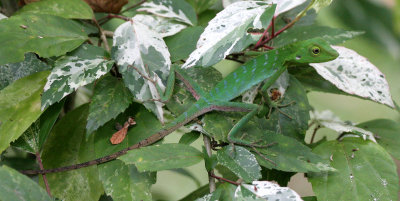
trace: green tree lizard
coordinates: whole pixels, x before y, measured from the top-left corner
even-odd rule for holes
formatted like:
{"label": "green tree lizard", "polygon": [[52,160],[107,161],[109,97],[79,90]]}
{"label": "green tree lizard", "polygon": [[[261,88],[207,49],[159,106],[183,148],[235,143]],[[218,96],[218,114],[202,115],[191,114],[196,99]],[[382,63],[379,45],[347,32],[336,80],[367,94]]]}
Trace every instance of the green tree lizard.
{"label": "green tree lizard", "polygon": [[199,116],[211,111],[231,111],[248,112],[231,130],[228,134],[229,143],[247,146],[257,146],[253,144],[234,137],[237,134],[241,127],[249,121],[263,106],[239,102],[231,102],[230,100],[234,99],[253,86],[258,84],[265,80],[265,84],[261,87],[261,92],[265,92],[288,67],[293,65],[300,64],[326,62],[334,59],[338,57],[338,53],[326,42],[320,38],[316,38],[305,41],[301,41],[276,49],[267,52],[249,61],[231,73],[217,84],[211,91],[205,92],[185,74],[183,70],[176,66],[172,66],[170,76],[167,82],[167,89],[160,101],[167,101],[172,94],[175,79],[175,75],[184,82],[187,87],[197,100],[194,104],[179,116],[169,123],[156,133],[134,145],[110,155],[90,161],[84,163],[52,169],[40,171],[33,170],[23,171],[26,174],[38,174],[65,171],[102,163],[112,160],[127,153],[127,151],[149,145],[161,139]]}

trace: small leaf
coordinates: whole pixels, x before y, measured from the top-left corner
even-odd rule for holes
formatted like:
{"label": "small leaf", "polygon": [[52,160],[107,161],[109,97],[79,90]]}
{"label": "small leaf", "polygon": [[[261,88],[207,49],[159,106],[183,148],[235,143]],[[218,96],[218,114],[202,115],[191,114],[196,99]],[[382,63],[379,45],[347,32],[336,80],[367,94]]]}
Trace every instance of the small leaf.
{"label": "small leaf", "polygon": [[2,65],[0,67],[0,90],[7,86],[16,80],[17,80],[23,77],[28,76],[34,73],[42,71],[48,70],[52,67],[38,59],[36,55],[32,53],[27,53],[25,56],[25,60],[22,62],[15,63]]}
{"label": "small leaf", "polygon": [[[57,60],[54,68],[49,76],[42,95],[42,110],[56,102],[57,102],[78,88],[86,85],[94,81],[107,73],[111,68],[114,62],[115,61],[110,61],[103,58],[105,51],[101,48],[89,45],[82,45],[81,47],[67,56]],[[100,55],[96,54],[100,52]]]}
{"label": "small leaf", "polygon": [[[339,134],[346,133],[351,133],[358,134],[355,136],[361,135],[361,136],[364,140],[368,139],[374,142],[376,142],[376,140],[372,132],[363,129],[355,126],[353,123],[349,122],[345,122],[341,120],[330,111],[326,110],[321,112],[315,111],[311,112],[311,118],[313,122],[315,122],[321,126],[331,129],[335,131]],[[352,135],[347,135],[350,136],[354,136]]]}
{"label": "small leaf", "polygon": [[192,52],[182,67],[187,68],[194,66],[198,66],[207,67],[217,63],[228,55],[232,53],[241,51],[259,39],[260,35],[254,36],[246,31],[250,28],[255,28],[259,29],[267,27],[274,14],[275,7],[270,4],[259,1],[241,1],[232,4],[220,12],[219,12],[217,16],[211,20],[205,30],[201,35],[197,43],[197,49]]}
{"label": "small leaf", "polygon": [[187,27],[188,26],[178,23],[177,22],[167,18],[161,17],[154,15],[147,15],[137,14],[132,18],[133,22],[138,21],[143,24],[148,26],[149,29],[153,30],[161,35],[161,37],[165,37],[174,35]]}
{"label": "small leaf", "polygon": [[46,81],[46,78],[49,73],[48,71],[43,71],[31,75],[18,80],[0,91],[0,139],[0,152],[2,152],[8,147],[10,143],[18,138],[41,114],[40,105],[40,94]]}
{"label": "small leaf", "polygon": [[254,194],[259,198],[262,198],[268,200],[272,200],[293,201],[302,201],[302,200],[298,193],[297,193],[293,190],[287,187],[281,187],[278,185],[274,183],[267,181],[254,181],[253,180],[252,185],[247,184],[243,184],[237,188],[237,189],[235,193],[237,193],[241,192],[243,188],[247,189],[248,190]]}
{"label": "small leaf", "polygon": [[227,146],[217,152],[218,163],[228,168],[239,177],[243,179],[244,181],[249,182],[256,180],[261,178],[261,168],[258,163],[255,157],[251,152],[244,148],[239,146],[235,146],[235,150],[233,150],[232,146]]}
{"label": "small leaf", "polygon": [[194,7],[194,8],[197,14],[199,14],[203,12],[204,11],[205,11],[215,4],[218,0],[210,0],[206,1],[202,0],[185,0],[190,4]]}
{"label": "small leaf", "polygon": [[173,36],[165,38],[165,42],[168,47],[169,51],[171,54],[171,61],[174,62],[187,58],[190,54],[192,52],[196,49],[196,43],[198,40],[201,34],[204,30],[204,28],[198,26],[196,27],[190,27],[185,29],[179,33]]}
{"label": "small leaf", "polygon": [[378,68],[371,63],[365,58],[360,55],[353,50],[338,46],[334,46],[334,49],[339,52],[339,57],[333,61],[322,63],[315,63],[309,64],[323,77],[335,85],[340,89],[347,93],[352,94],[384,104],[389,106],[394,107],[390,92],[389,87],[384,75],[380,72]]}
{"label": "small leaf", "polygon": [[[145,25],[138,21],[134,21],[132,22],[126,22],[121,25],[115,30],[113,38],[113,49],[112,54],[118,65],[119,71],[122,75],[125,83],[136,99],[140,101],[146,101],[150,99],[160,99],[160,95],[156,89],[155,82],[163,89],[164,87],[162,81],[167,80],[171,63],[168,49],[160,34],[150,29]],[[164,122],[162,106],[164,105],[159,102],[147,102],[143,104],[154,113],[155,113],[160,121]],[[154,81],[154,82],[144,78],[143,75]]]}
{"label": "small leaf", "polygon": [[397,122],[387,119],[375,119],[377,120],[373,120],[369,121],[358,124],[356,126],[367,130],[373,132],[376,137],[377,142],[388,152],[394,157],[399,160],[400,160],[400,137],[399,139],[400,133],[400,126]]}
{"label": "small leaf", "polygon": [[[55,125],[44,146],[42,156],[43,165],[45,169],[53,168],[85,162],[92,159],[96,156],[93,151],[94,147],[94,138],[92,137],[87,140],[84,135],[87,115],[88,113],[88,103],[75,109],[68,113]],[[98,178],[97,165],[88,167],[72,171],[54,173],[46,175],[50,186],[52,194],[56,197],[67,200],[80,200],[97,201],[103,193],[103,190],[100,182]],[[44,185],[43,181],[39,182],[43,187]]]}
{"label": "small leaf", "polygon": [[180,138],[179,143],[189,145],[195,141],[200,137],[200,133],[199,132],[195,132],[193,131],[189,133],[186,133]]}
{"label": "small leaf", "polygon": [[0,46],[0,65],[11,63],[19,62],[24,60],[24,53],[31,52],[37,53],[41,57],[47,58],[49,57],[62,55],[76,48],[87,40],[87,35],[82,31],[82,27],[74,21],[55,16],[34,14],[36,15],[19,15],[0,21]]}
{"label": "small leaf", "polygon": [[333,45],[343,43],[348,40],[360,35],[364,33],[359,31],[346,31],[341,29],[333,28],[322,26],[311,25],[309,26],[298,26],[291,28],[279,35],[274,39],[273,38],[274,43],[274,47],[281,47],[286,45],[297,41],[301,41],[314,38],[316,37],[320,37],[329,43]]}
{"label": "small leaf", "polygon": [[193,8],[186,1],[182,0],[154,0],[151,2],[147,2],[141,5],[142,6],[136,10],[141,11],[145,11],[160,16],[173,19],[177,21],[183,22],[190,25],[195,25],[197,22],[196,14]]}
{"label": "small leaf", "polygon": [[26,176],[21,174],[15,170],[6,166],[0,166],[0,196],[2,200],[31,200],[50,201],[52,200],[48,195],[45,190],[38,185],[31,179]]}
{"label": "small leaf", "polygon": [[118,131],[114,133],[110,139],[110,141],[113,145],[118,144],[120,144],[125,138],[129,127],[135,125],[136,123],[133,118],[129,117],[127,121],[125,122],[123,127]]}
{"label": "small leaf", "polygon": [[196,164],[202,160],[202,153],[196,149],[190,146],[182,144],[162,144],[142,148],[129,151],[127,154],[120,157],[118,159],[123,161],[126,164],[135,164],[140,172],[147,171],[155,171],[186,167]]}
{"label": "small leaf", "polygon": [[42,0],[38,2],[33,2],[26,5],[20,10],[17,13],[17,15],[26,14],[42,14],[53,15],[65,18],[80,19],[92,19],[94,16],[93,12],[90,6],[85,2],[81,0]]}
{"label": "small leaf", "polygon": [[106,75],[96,83],[93,93],[92,101],[89,106],[89,114],[86,127],[87,131],[87,136],[89,136],[92,132],[100,127],[110,120],[115,118],[119,114],[129,107],[129,104],[132,102],[133,98],[129,90],[125,86],[123,82],[115,77],[108,75]]}
{"label": "small leaf", "polygon": [[399,179],[396,170],[396,166],[389,154],[381,147],[375,143],[357,138],[344,138],[341,142],[335,141],[328,141],[317,146],[313,151],[326,159],[331,158],[331,165],[339,171],[332,172],[310,173],[308,176],[318,200],[352,200],[356,201],[373,200],[398,200]]}

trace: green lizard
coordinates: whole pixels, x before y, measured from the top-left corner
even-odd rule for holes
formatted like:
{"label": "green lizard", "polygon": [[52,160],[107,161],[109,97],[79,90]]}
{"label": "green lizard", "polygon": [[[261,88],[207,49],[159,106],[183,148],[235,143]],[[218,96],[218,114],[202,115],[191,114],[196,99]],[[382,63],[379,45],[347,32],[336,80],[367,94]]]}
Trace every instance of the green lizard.
{"label": "green lizard", "polygon": [[167,83],[167,88],[161,100],[163,101],[168,100],[172,93],[175,80],[175,75],[184,82],[188,89],[194,96],[198,100],[194,104],[183,113],[165,126],[159,131],[148,138],[143,140],[138,143],[113,154],[107,156],[83,163],[59,168],[40,171],[30,170],[22,172],[26,174],[38,174],[65,171],[102,163],[115,159],[120,156],[125,154],[130,150],[135,149],[152,144],[186,124],[199,116],[211,111],[231,111],[248,112],[231,130],[228,134],[229,143],[247,146],[256,146],[251,143],[235,138],[235,134],[239,131],[241,127],[249,121],[260,110],[262,106],[238,102],[231,102],[230,100],[234,99],[253,86],[258,84],[265,80],[265,84],[261,87],[261,92],[265,92],[289,66],[299,64],[326,62],[335,59],[339,54],[326,42],[319,38],[314,38],[309,40],[297,42],[280,48],[269,51],[251,60],[234,71],[222,80],[209,92],[204,91],[185,74],[183,70],[175,66],[171,68],[171,73]]}

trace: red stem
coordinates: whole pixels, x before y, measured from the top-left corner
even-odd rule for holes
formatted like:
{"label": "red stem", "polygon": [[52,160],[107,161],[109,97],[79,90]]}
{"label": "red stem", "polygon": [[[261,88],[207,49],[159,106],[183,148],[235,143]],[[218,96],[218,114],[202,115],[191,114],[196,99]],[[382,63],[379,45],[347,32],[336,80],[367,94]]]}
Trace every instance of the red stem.
{"label": "red stem", "polygon": [[224,181],[235,185],[238,186],[241,184],[224,178],[222,177],[217,176],[213,174],[210,174],[210,177],[216,178],[216,179]]}
{"label": "red stem", "polygon": [[[44,183],[45,183],[46,190],[49,196],[52,197],[50,189],[47,178],[46,177],[45,173],[42,174],[42,175]],[[44,169],[40,155],[40,153],[38,152],[36,152],[36,159],[39,165],[40,169],[40,170],[44,170]]]}

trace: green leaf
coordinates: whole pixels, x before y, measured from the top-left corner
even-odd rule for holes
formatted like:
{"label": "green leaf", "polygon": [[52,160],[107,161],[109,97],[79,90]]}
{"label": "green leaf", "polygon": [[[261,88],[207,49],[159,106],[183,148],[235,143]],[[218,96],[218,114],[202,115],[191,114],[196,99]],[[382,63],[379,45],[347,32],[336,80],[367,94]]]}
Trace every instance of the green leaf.
{"label": "green leaf", "polygon": [[281,186],[288,186],[288,182],[289,182],[292,176],[296,174],[296,172],[286,172],[273,169],[269,169],[264,168],[263,167],[261,172],[263,177],[262,176],[262,180],[273,181],[274,181],[280,185]]}
{"label": "green leaf", "polygon": [[115,61],[110,61],[104,58],[106,54],[105,50],[101,48],[85,44],[75,51],[68,55],[56,61],[55,67],[53,69],[44,88],[44,91],[42,97],[42,110],[60,100],[78,88],[94,81],[99,78],[110,70],[114,62]]}
{"label": "green leaf", "polygon": [[180,23],[173,20],[155,15],[147,15],[137,14],[131,19],[134,21],[140,21],[140,23],[147,25],[147,27],[157,32],[162,36],[160,37],[165,37],[174,35],[187,27],[186,25]]}
{"label": "green leaf", "polygon": [[[290,76],[289,86],[283,98],[283,101],[278,104],[285,105],[292,103],[292,104],[285,107],[280,108],[281,112],[274,109],[264,127],[268,130],[288,136],[295,138],[302,142],[304,141],[304,135],[308,128],[308,122],[310,118],[309,111],[311,108],[308,102],[308,99],[305,91],[301,83],[292,76]],[[290,118],[287,116],[289,114]]]}
{"label": "green leaf", "polygon": [[166,44],[168,47],[169,51],[171,54],[171,61],[174,62],[187,58],[190,54],[192,52],[196,49],[196,44],[201,34],[204,30],[204,28],[202,27],[197,26],[195,27],[190,27],[185,29],[179,33],[173,36],[168,37],[164,39]]}
{"label": "green leaf", "polygon": [[27,53],[25,56],[25,61],[11,64],[0,65],[0,90],[7,86],[16,80],[34,73],[42,71],[49,70],[51,67],[45,63],[39,60],[35,54],[31,53]]}
{"label": "green leaf", "polygon": [[26,176],[21,174],[15,170],[6,166],[0,166],[0,194],[1,200],[31,200],[50,201],[52,200],[48,195],[45,190],[36,183],[31,179]]}
{"label": "green leaf", "polygon": [[25,131],[23,135],[16,140],[12,145],[12,146],[20,148],[26,151],[34,154],[41,151],[42,147],[50,132],[60,113],[62,108],[64,105],[64,101],[53,105],[44,111],[40,117]]}
{"label": "green leaf", "polygon": [[189,133],[186,133],[180,138],[179,143],[189,145],[195,141],[200,137],[200,133],[198,132],[193,131]]}
{"label": "green leaf", "polygon": [[129,104],[132,102],[133,98],[129,90],[125,86],[123,82],[117,78],[109,75],[106,75],[97,83],[94,89],[93,94],[92,100],[89,107],[89,113],[86,127],[87,131],[87,136],[110,120],[115,118],[119,114],[129,107]]}
{"label": "green leaf", "polygon": [[202,154],[200,151],[188,145],[182,144],[162,144],[142,148],[129,151],[127,154],[120,157],[118,159],[123,161],[126,164],[135,164],[140,172],[147,171],[155,171],[186,167],[196,164],[203,159]]}
{"label": "green leaf", "polygon": [[38,2],[33,2],[26,5],[20,10],[16,13],[17,15],[26,14],[42,14],[53,15],[65,18],[80,19],[92,19],[94,16],[93,12],[90,6],[85,2],[81,0],[42,0]]}
{"label": "green leaf", "polygon": [[217,152],[218,163],[228,168],[239,177],[243,179],[244,181],[249,182],[257,180],[261,177],[261,168],[258,163],[255,157],[251,152],[244,148],[239,146],[235,146],[235,150],[233,150],[233,147],[229,145],[229,146],[223,148]]}
{"label": "green leaf", "polygon": [[388,119],[375,119],[377,120],[373,120],[366,122],[361,123],[356,126],[370,131],[373,132],[376,139],[378,143],[379,144],[388,152],[394,157],[399,160],[400,160],[400,148],[399,150],[400,144],[400,127],[399,123],[396,122]]}
{"label": "green leaf", "polygon": [[[160,95],[156,89],[155,83],[143,77],[150,78],[163,88],[162,80],[166,81],[169,74],[169,70],[171,65],[170,56],[168,49],[160,34],[150,29],[144,24],[138,21],[126,22],[121,25],[115,30],[113,38],[113,46],[112,55],[118,65],[119,71],[121,73],[125,83],[136,99],[140,101],[146,101],[150,99],[159,99]],[[155,113],[160,121],[164,122],[163,116],[162,103],[158,102],[145,102],[144,105],[154,113]]]}
{"label": "green leaf", "polygon": [[0,46],[0,65],[11,63],[19,62],[24,60],[24,54],[28,52],[35,52],[41,57],[47,58],[53,56],[59,56],[76,48],[88,39],[87,37],[79,24],[74,21],[55,16],[34,14],[36,15],[20,15],[5,19],[0,21]]}
{"label": "green leaf", "polygon": [[[92,159],[96,156],[93,151],[94,147],[93,141],[93,137],[86,140],[84,133],[88,111],[88,105],[86,104],[66,114],[54,127],[43,148],[42,157],[43,165],[45,169],[53,168],[85,162]],[[97,165],[76,170],[64,172],[54,173],[46,175],[50,185],[52,194],[56,197],[67,200],[89,200],[97,201],[103,193],[103,190],[98,178]],[[40,185],[44,186],[43,180]]]}
{"label": "green leaf", "polygon": [[[208,194],[210,191],[208,183],[207,185],[205,185],[195,190],[183,198],[178,201],[192,201],[197,199],[198,198]],[[217,188],[221,183],[216,183]]]}
{"label": "green leaf", "polygon": [[188,3],[192,5],[192,6],[195,10],[197,14],[199,14],[206,10],[216,3],[218,1],[216,0],[186,0]]}
{"label": "green leaf", "polygon": [[[116,120],[112,120],[102,126],[94,132],[95,140],[95,147],[96,157],[102,157],[117,152],[150,136],[161,128],[159,121],[147,110],[141,105],[134,103],[123,113],[117,116]],[[150,185],[155,183],[155,173],[139,173],[135,165],[127,165],[118,160],[108,162],[98,165],[99,177],[107,195],[112,196],[115,201],[152,200]],[[122,124],[130,116],[134,117],[137,124],[129,129],[125,140],[121,143],[117,145],[112,145],[109,140],[113,133],[117,131],[115,128],[116,123]]]}
{"label": "green leaf", "polygon": [[266,2],[242,1],[231,5],[225,9],[218,13],[218,15],[209,22],[197,43],[197,49],[191,53],[182,68],[187,68],[197,66],[207,67],[217,63],[228,55],[232,53],[241,51],[259,39],[260,35],[253,35],[247,32],[249,28],[253,28],[260,29],[268,26],[274,14],[275,6]]}
{"label": "green leaf", "polygon": [[197,19],[196,14],[192,6],[185,1],[183,0],[153,0],[153,1],[142,4],[140,8],[137,9],[137,11],[144,11],[160,16],[173,19],[177,21],[185,23],[191,25],[196,25],[197,23]]}
{"label": "green leaf", "polygon": [[364,33],[359,31],[347,31],[340,29],[327,27],[323,26],[312,25],[310,26],[299,26],[291,28],[279,35],[273,40],[274,47],[281,47],[294,42],[299,41],[310,39],[317,37],[321,37],[329,43],[333,45],[343,43],[348,40],[360,35]]}
{"label": "green leaf", "polygon": [[321,9],[330,5],[332,1],[333,0],[315,0],[312,5],[311,8],[315,9],[317,12]]}
{"label": "green leaf", "polygon": [[0,152],[2,152],[8,147],[10,143],[18,138],[41,114],[40,105],[40,94],[46,81],[46,78],[49,73],[48,71],[43,71],[23,78],[16,81],[2,90],[0,92],[0,141]]}
{"label": "green leaf", "polygon": [[331,158],[331,165],[339,171],[332,172],[312,173],[308,175],[318,200],[352,200],[356,201],[373,200],[398,200],[399,180],[396,170],[396,166],[389,154],[381,147],[377,144],[369,141],[365,141],[359,138],[344,138],[341,142],[335,141],[330,141],[323,143],[316,147],[313,151],[326,159]]}

